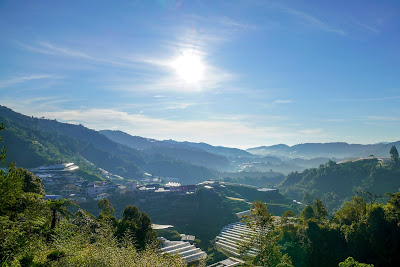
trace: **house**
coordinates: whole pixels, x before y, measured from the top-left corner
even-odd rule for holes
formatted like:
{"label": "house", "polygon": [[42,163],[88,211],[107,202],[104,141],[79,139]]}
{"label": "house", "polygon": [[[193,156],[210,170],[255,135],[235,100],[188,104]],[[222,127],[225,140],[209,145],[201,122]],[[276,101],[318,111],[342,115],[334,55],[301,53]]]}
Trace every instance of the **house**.
{"label": "house", "polygon": [[102,194],[98,194],[94,199],[94,200],[98,201],[106,198],[110,196],[109,194],[105,193],[100,193]]}
{"label": "house", "polygon": [[93,198],[102,193],[105,191],[105,190],[106,189],[101,186],[96,186],[98,185],[91,183],[93,184],[88,185],[87,190],[87,196]]}
{"label": "house", "polygon": [[133,182],[128,182],[125,184],[125,188],[126,194],[131,195],[129,194],[133,194],[134,190],[135,192],[137,188],[137,182],[135,181],[131,181]]}

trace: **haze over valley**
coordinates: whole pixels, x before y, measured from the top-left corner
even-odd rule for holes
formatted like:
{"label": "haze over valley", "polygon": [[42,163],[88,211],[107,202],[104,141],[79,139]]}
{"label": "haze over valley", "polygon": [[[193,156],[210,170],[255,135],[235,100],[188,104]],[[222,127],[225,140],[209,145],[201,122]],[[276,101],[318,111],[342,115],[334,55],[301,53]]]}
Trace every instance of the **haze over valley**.
{"label": "haze over valley", "polygon": [[400,266],[400,74],[400,1],[363,1],[233,0],[142,0],[98,1],[1,0],[0,9],[0,266],[111,266],[198,267],[257,266],[280,267],[337,266]]}

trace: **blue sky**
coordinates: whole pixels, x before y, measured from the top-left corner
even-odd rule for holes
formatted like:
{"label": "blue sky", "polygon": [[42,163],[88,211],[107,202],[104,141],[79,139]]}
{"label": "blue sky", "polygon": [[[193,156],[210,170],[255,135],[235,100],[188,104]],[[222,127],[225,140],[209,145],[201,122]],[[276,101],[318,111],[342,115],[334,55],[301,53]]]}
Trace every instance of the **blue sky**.
{"label": "blue sky", "polygon": [[175,0],[85,1],[2,1],[0,6],[0,103],[24,114],[82,124],[93,129],[117,129],[136,135],[159,139],[186,140],[242,148],[283,143],[291,145],[299,143],[342,141],[352,143],[369,143],[400,140],[400,1],[265,1],[255,0],[229,1]]}

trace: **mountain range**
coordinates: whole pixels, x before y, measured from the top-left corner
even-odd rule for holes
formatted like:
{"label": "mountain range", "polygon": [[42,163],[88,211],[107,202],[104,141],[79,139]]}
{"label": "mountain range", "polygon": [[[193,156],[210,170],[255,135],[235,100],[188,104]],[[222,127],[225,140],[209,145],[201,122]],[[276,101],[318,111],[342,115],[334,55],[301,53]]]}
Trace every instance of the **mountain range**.
{"label": "mountain range", "polygon": [[341,159],[348,158],[367,157],[371,155],[382,157],[389,157],[389,151],[392,146],[400,146],[400,141],[396,142],[384,142],[373,144],[361,145],[363,144],[350,144],[342,142],[324,143],[307,143],[290,146],[283,144],[268,146],[263,146],[247,149],[246,151],[256,155],[266,156],[271,155],[281,157],[310,159],[318,157],[338,158]]}
{"label": "mountain range", "polygon": [[201,182],[205,180],[226,177],[238,177],[235,173],[239,172],[250,177],[272,177],[277,171],[286,175],[294,171],[303,171],[308,168],[317,167],[327,162],[331,159],[338,161],[349,158],[366,157],[371,155],[388,157],[391,145],[399,146],[400,142],[364,145],[341,143],[326,143],[304,144],[289,146],[282,144],[278,145],[257,147],[244,150],[219,146],[213,146],[205,143],[181,142],[170,140],[158,140],[132,135],[119,131],[104,130],[100,131],[91,130],[81,125],[60,122],[43,118],[36,118],[20,114],[0,105],[0,122],[4,122],[7,129],[0,134],[4,136],[4,143],[8,151],[8,160],[14,162],[23,167],[30,168],[59,162],[74,161],[83,169],[89,172],[96,172],[98,167],[129,179],[136,179],[142,177],[145,172],[158,176],[178,178],[182,184]]}

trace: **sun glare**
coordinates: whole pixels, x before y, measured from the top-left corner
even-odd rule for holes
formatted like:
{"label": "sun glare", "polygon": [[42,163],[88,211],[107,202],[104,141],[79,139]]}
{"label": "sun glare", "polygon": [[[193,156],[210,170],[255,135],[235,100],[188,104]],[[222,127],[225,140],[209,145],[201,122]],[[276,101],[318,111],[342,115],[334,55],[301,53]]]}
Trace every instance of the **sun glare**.
{"label": "sun glare", "polygon": [[200,56],[192,52],[184,52],[174,60],[171,65],[176,72],[178,76],[182,80],[187,83],[195,83],[200,81],[204,78],[205,65],[202,60]]}

